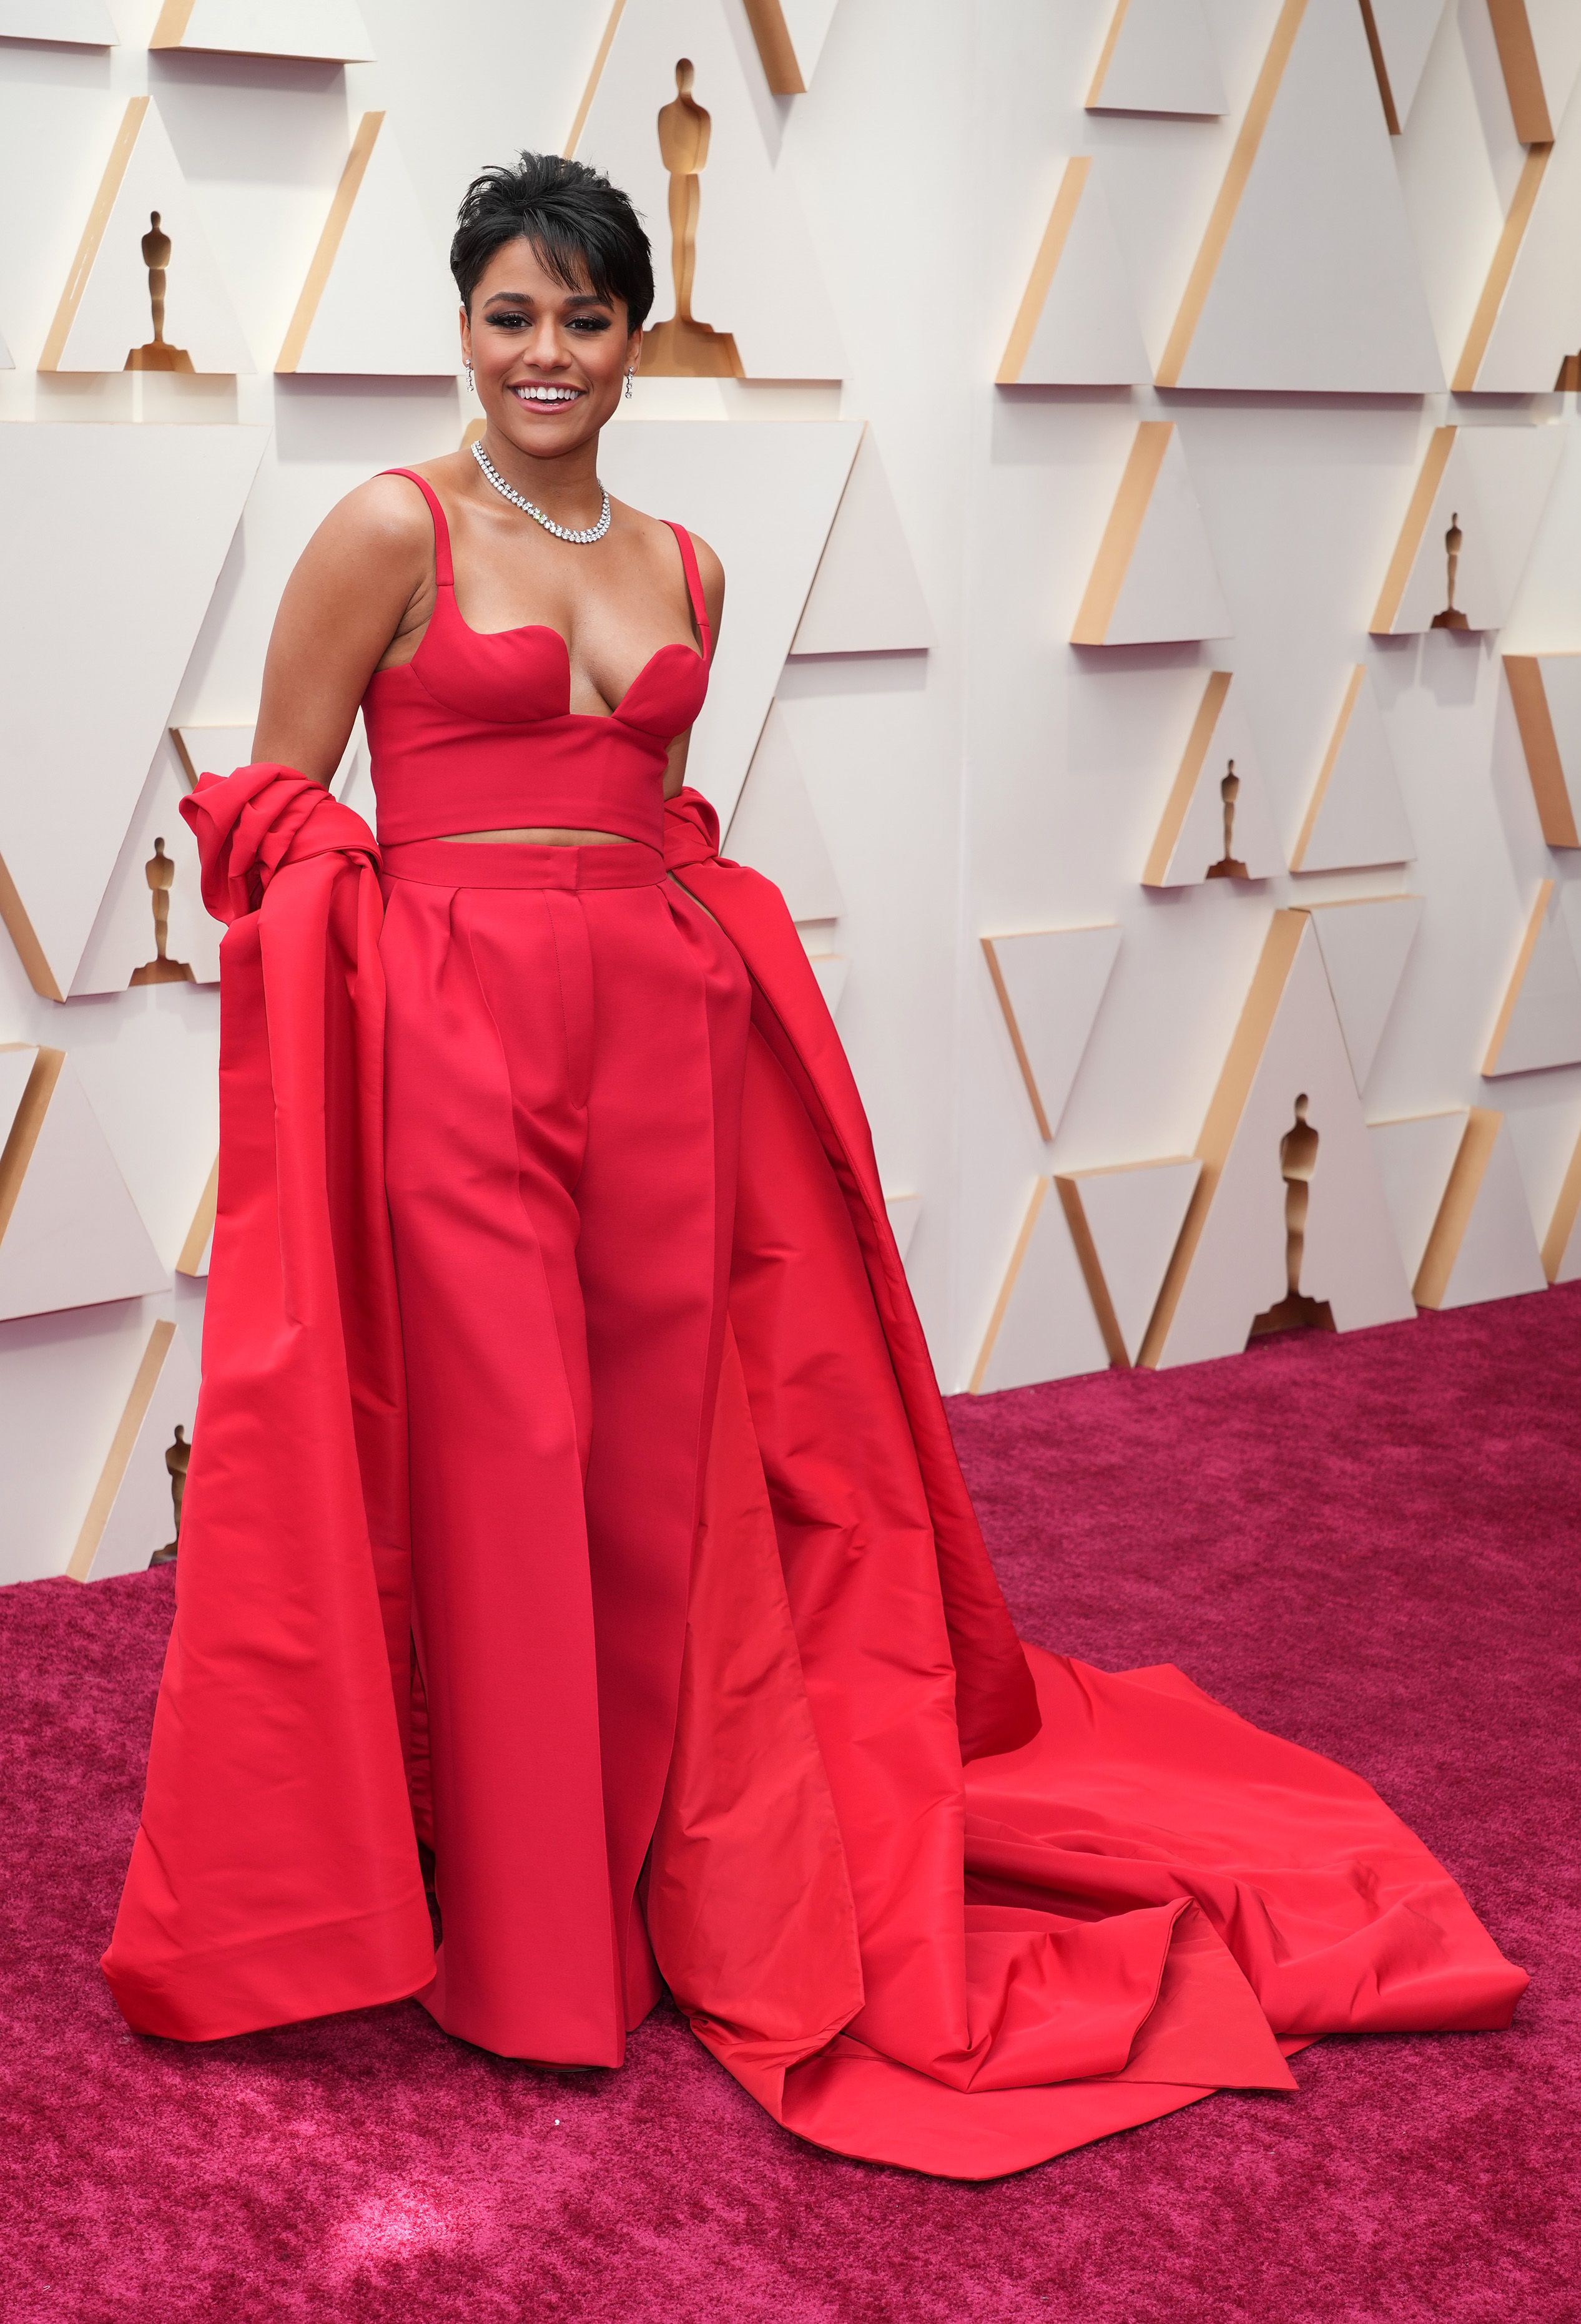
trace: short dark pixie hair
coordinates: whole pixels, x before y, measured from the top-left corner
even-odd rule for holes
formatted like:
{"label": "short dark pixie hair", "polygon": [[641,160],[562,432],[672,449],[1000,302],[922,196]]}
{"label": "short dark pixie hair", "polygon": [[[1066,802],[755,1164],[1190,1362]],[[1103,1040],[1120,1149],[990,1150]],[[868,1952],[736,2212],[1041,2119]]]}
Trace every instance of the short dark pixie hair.
{"label": "short dark pixie hair", "polygon": [[449,254],[451,272],[468,313],[475,288],[496,250],[520,236],[529,240],[545,268],[570,290],[587,284],[598,298],[624,301],[630,330],[643,326],[653,304],[654,288],[650,243],[630,199],[600,172],[573,159],[522,152],[514,168],[491,166],[473,180],[462,200]]}

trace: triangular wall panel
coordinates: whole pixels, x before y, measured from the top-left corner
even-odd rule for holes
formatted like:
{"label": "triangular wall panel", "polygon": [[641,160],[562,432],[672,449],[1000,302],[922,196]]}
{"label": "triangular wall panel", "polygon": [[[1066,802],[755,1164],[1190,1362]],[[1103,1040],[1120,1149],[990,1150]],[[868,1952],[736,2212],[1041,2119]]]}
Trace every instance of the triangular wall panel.
{"label": "triangular wall panel", "polygon": [[1557,199],[1546,199],[1550,174],[1574,197],[1575,171],[1550,171],[1554,149],[1547,144],[1528,151],[1494,245],[1451,383],[1456,393],[1489,389],[1498,382],[1539,378],[1551,390],[1570,345],[1576,302],[1567,281],[1562,254],[1553,249],[1557,209],[1563,216],[1563,198],[1556,182]]}
{"label": "triangular wall panel", "polygon": [[1086,1286],[1082,1268],[1061,1203],[1050,1198],[1050,1180],[1037,1180],[969,1384],[972,1393],[990,1392],[1106,1369],[1110,1357]]}
{"label": "triangular wall panel", "polygon": [[809,88],[832,22],[837,0],[744,0],[744,8],[769,86],[777,96],[792,96],[804,93]]}
{"label": "triangular wall panel", "polygon": [[1223,114],[1225,102],[1222,80],[1201,0],[1114,0],[1104,46],[1086,101],[1087,110],[1207,117]]}
{"label": "triangular wall panel", "polygon": [[431,241],[420,198],[384,112],[363,114],[275,367],[282,374],[443,377],[460,370],[457,295],[448,270]]}
{"label": "triangular wall panel", "polygon": [[[0,785],[0,908],[36,991],[59,1001],[70,991],[264,447],[266,429],[215,425],[52,425],[0,428],[0,503],[7,511],[8,555],[0,564],[0,629],[8,648],[0,667],[0,724],[13,764],[50,771],[45,779]],[[93,684],[81,684],[81,641],[92,640]]]}
{"label": "triangular wall panel", "polygon": [[600,448],[601,473],[611,492],[634,505],[676,519],[713,545],[731,578],[728,645],[710,675],[707,701],[692,733],[687,779],[706,793],[727,826],[769,711],[860,441],[858,422],[760,421],[749,424],[634,420],[607,428]]}
{"label": "triangular wall panel", "polygon": [[0,38],[106,49],[118,44],[115,25],[105,0],[0,0]]}
{"label": "triangular wall panel", "polygon": [[[772,110],[755,56],[744,55],[723,0],[645,0],[620,9],[565,150],[610,174],[650,224],[658,290],[649,333],[675,318],[677,311],[669,217],[670,177],[660,152],[659,112],[678,101],[677,64],[686,59],[694,67],[690,97],[710,118],[693,235],[692,320],[734,346],[700,360],[675,358],[676,369],[739,369],[749,378],[834,380],[843,375],[845,361],[836,320],[789,171],[765,143],[759,109]],[[760,96],[748,74],[760,76]]]}
{"label": "triangular wall panel", "polygon": [[[135,986],[171,982],[211,984],[218,982],[221,926],[209,916],[202,901],[198,847],[179,810],[190,787],[171,741],[162,742],[71,986],[71,995],[122,991]],[[161,892],[166,906],[162,951],[155,905]]]}
{"label": "triangular wall panel", "polygon": [[1455,1307],[1544,1288],[1547,1283],[1515,1153],[1502,1112],[1472,1108],[1413,1288],[1417,1304],[1434,1309]]}
{"label": "triangular wall panel", "polygon": [[1575,1280],[1581,1277],[1581,1137],[1576,1139],[1542,1248],[1542,1258],[1547,1277],[1553,1282]]}
{"label": "triangular wall panel", "polygon": [[1083,645],[1171,642],[1225,637],[1233,632],[1230,616],[1177,429],[1170,420],[1140,422],[1072,632],[1072,642]]}
{"label": "triangular wall panel", "polygon": [[1550,847],[1581,847],[1581,652],[1504,657],[1504,667],[1544,839]]}
{"label": "triangular wall panel", "polygon": [[1083,155],[1068,161],[1046,230],[997,374],[1000,384],[1118,385],[1150,383],[1153,374],[1130,290],[1127,270],[1093,157]]}
{"label": "triangular wall panel", "polygon": [[[1502,625],[1506,609],[1488,526],[1484,521],[1469,446],[1458,428],[1436,428],[1428,440],[1370,626],[1374,634],[1400,635],[1422,632],[1435,627],[1493,630]],[[1450,603],[1450,533],[1457,529],[1461,537],[1456,549],[1453,606]],[[1465,617],[1453,624],[1440,618],[1452,611]]]}
{"label": "triangular wall panel", "polygon": [[1304,1297],[1328,1305],[1336,1328],[1346,1330],[1411,1315],[1410,1296],[1315,930],[1305,911],[1276,911],[1196,1149],[1204,1167],[1141,1354],[1145,1365],[1175,1365],[1243,1349],[1258,1318],[1283,1302],[1291,1253],[1281,1148],[1305,1097],[1307,1124],[1318,1134],[1297,1286]]}
{"label": "triangular wall panel", "polygon": [[1291,872],[1311,873],[1403,863],[1414,858],[1414,845],[1379,705],[1364,665],[1354,665],[1290,864]]}
{"label": "triangular wall panel", "polygon": [[1424,1115],[1370,1122],[1369,1133],[1407,1278],[1415,1283],[1468,1120],[1467,1108],[1460,1107]]}
{"label": "triangular wall panel", "polygon": [[1057,1134],[1121,945],[1121,930],[1113,925],[982,937],[983,948],[1041,1139],[1049,1141]]}
{"label": "triangular wall panel", "polygon": [[374,51],[356,0],[165,0],[148,45],[154,51],[171,49],[351,62],[372,60]]}
{"label": "triangular wall panel", "polygon": [[1358,1089],[1366,1083],[1403,976],[1406,962],[1421,918],[1424,899],[1416,894],[1346,899],[1308,907]]}
{"label": "triangular wall panel", "polygon": [[1281,0],[1271,42],[1156,375],[1161,386],[1291,392],[1422,393],[1442,388],[1443,375],[1360,8],[1331,0]]}
{"label": "triangular wall panel", "polygon": [[1391,134],[1399,134],[1406,125],[1438,27],[1445,13],[1446,0],[1360,0],[1373,52],[1387,124]]}
{"label": "triangular wall panel", "polygon": [[845,908],[834,867],[792,744],[783,709],[777,704],[772,707],[721,851],[762,873],[779,888],[792,918],[799,923],[831,921],[840,918]]}
{"label": "triangular wall panel", "polygon": [[932,628],[900,515],[871,428],[865,428],[791,647],[791,654],[803,657],[925,650],[934,642]]}
{"label": "triangular wall panel", "polygon": [[1547,393],[1558,385],[1562,365],[1581,346],[1581,265],[1577,264],[1576,220],[1581,199],[1581,118],[1575,118],[1553,148],[1536,147],[1526,157],[1452,383],[1461,392]]}
{"label": "triangular wall panel", "polygon": [[0,1047],[0,1319],[137,1296],[166,1288],[169,1281],[77,1074],[64,1051],[10,1044]]}
{"label": "triangular wall panel", "polygon": [[157,1552],[175,1545],[177,1536],[172,1474],[166,1454],[190,1449],[199,1383],[199,1370],[183,1336],[168,1319],[154,1323],[102,1468],[66,1573],[83,1582],[146,1570]]}
{"label": "triangular wall panel", "polygon": [[1055,1181],[1111,1361],[1127,1367],[1137,1358],[1201,1168],[1196,1157],[1168,1157],[1160,1160],[1058,1175]]}
{"label": "triangular wall panel", "polygon": [[1142,876],[1142,885],[1170,889],[1214,880],[1253,881],[1278,875],[1284,864],[1256,752],[1229,671],[1209,672],[1203,697]]}
{"label": "triangular wall panel", "polygon": [[[164,124],[150,97],[140,95],[127,104],[39,363],[43,372],[113,372],[141,368],[209,374],[245,374],[254,371],[252,357]],[[155,212],[168,243],[164,268],[164,315],[156,331],[149,258],[144,247]]]}
{"label": "triangular wall panel", "polygon": [[1581,1064],[1581,971],[1563,914],[1556,904],[1556,881],[1543,880],[1528,918],[1517,958],[1482,1065],[1484,1077]]}

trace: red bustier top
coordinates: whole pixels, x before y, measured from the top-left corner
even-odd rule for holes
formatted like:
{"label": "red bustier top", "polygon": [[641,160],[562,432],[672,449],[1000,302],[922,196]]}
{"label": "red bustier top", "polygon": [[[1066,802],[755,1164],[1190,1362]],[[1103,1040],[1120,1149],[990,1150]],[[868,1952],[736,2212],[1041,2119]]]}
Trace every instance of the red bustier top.
{"label": "red bustier top", "polygon": [[443,509],[430,484],[411,470],[393,469],[417,484],[430,507],[434,525],[437,592],[434,612],[412,659],[374,673],[363,699],[382,843],[420,842],[475,830],[544,826],[602,830],[661,849],[663,842],[663,780],[670,744],[697,718],[706,695],[711,641],[696,558],[688,532],[673,523],[702,651],[675,641],[658,648],[610,715],[569,712],[569,650],[559,632],[540,622],[494,633],[471,630],[456,605],[449,537]]}

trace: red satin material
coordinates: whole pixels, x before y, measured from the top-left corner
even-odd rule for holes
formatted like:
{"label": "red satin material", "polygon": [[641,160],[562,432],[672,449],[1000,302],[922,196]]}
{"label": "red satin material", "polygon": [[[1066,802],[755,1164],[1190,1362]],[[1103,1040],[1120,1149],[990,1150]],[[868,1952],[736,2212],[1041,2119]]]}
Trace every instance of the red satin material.
{"label": "red satin material", "polygon": [[[739,1136],[726,1328],[704,1369],[715,1381],[663,1789],[637,1899],[660,1970],[703,2041],[779,2120],[835,2150],[967,2178],[1010,2171],[1225,2086],[1288,2089],[1283,2052],[1324,2032],[1504,2024],[1523,1986],[1428,1853],[1357,1776],[1248,1726],[1168,1668],[1114,1676],[1017,1645],[980,1543],[883,1205],[859,1100],[797,936],[768,883],[718,859],[712,810],[689,793],[668,811],[668,861],[750,976],[752,1019],[733,1123],[716,1080],[707,1140]],[[366,831],[279,770],[250,770],[194,795],[209,892],[261,905],[227,936],[221,1213],[174,1633],[156,1724],[145,1816],[106,1971],[132,2024],[193,2039],[418,1990],[431,1975],[387,1669],[400,1690],[400,1525],[389,1517],[399,1379],[417,1381],[432,1309],[409,1309],[403,1360],[391,1301],[373,1086],[376,918]],[[492,1379],[549,1379],[552,1318],[522,1339],[511,1303]],[[551,912],[659,908],[689,944],[698,923],[650,887],[561,898]],[[522,903],[476,883],[444,941],[476,945],[484,916]],[[522,1021],[513,1072],[553,1075],[547,1036]],[[556,1505],[549,1547],[575,1572],[576,1519]],[[443,1015],[455,1040],[478,1038],[472,1004]],[[508,1904],[528,1926],[535,1902],[516,1873]],[[485,1591],[466,1611],[475,1633],[496,1612]],[[424,1198],[439,1210],[438,1126]],[[281,1252],[309,1254],[302,1289]]]}
{"label": "red satin material", "polygon": [[662,779],[670,741],[695,721],[706,696],[710,644],[707,613],[692,543],[682,527],[672,523],[703,652],[672,642],[654,652],[609,716],[570,713],[569,650],[559,632],[541,623],[494,633],[472,631],[457,607],[448,529],[441,503],[426,478],[400,469],[427,500],[435,530],[436,595],[433,613],[411,660],[374,673],[364,697],[381,843],[421,841],[459,832],[532,826],[596,829],[662,848]]}

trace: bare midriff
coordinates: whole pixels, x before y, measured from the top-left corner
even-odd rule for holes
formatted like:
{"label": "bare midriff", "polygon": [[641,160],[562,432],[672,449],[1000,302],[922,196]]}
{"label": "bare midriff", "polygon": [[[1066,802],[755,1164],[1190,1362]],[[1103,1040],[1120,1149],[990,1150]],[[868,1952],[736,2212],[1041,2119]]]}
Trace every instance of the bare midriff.
{"label": "bare midriff", "polygon": [[593,830],[534,827],[482,831],[443,835],[447,843],[469,843],[554,844],[574,845],[611,844],[633,844],[624,835]]}

